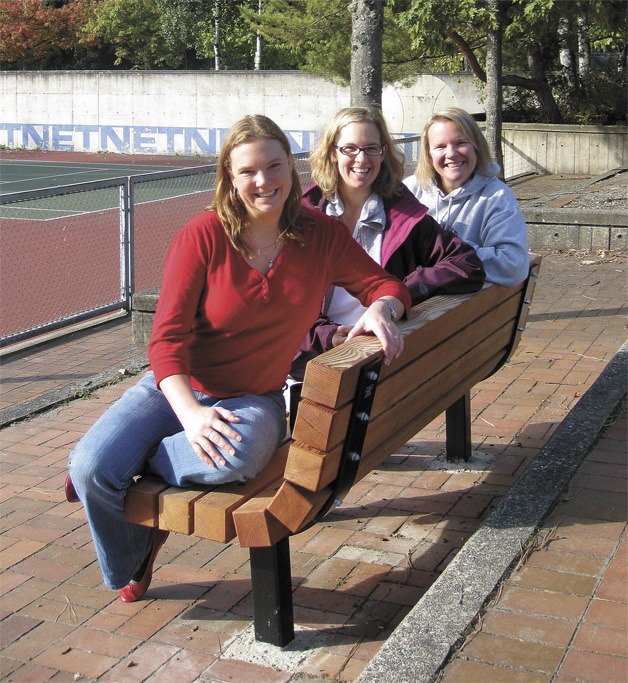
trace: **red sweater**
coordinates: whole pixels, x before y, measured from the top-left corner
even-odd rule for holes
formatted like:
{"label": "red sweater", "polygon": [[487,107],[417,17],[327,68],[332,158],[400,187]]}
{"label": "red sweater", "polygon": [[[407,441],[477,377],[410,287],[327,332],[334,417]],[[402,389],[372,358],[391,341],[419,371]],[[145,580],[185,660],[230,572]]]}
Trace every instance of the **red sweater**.
{"label": "red sweater", "polygon": [[407,311],[411,305],[409,293],[405,285],[387,273],[369,257],[343,224],[315,210],[304,208],[302,213],[315,221],[314,227],[306,228],[304,248],[291,241],[285,244],[269,273],[265,275],[254,269],[230,244],[218,215],[208,210],[190,220],[174,239],[168,253],[148,354],[158,384],[166,377],[176,374],[189,375],[193,388],[218,398],[237,396],[249,393],[258,395],[282,388],[300,344],[319,314],[321,303],[330,285],[345,287],[366,306],[382,296],[391,295],[402,301]]}

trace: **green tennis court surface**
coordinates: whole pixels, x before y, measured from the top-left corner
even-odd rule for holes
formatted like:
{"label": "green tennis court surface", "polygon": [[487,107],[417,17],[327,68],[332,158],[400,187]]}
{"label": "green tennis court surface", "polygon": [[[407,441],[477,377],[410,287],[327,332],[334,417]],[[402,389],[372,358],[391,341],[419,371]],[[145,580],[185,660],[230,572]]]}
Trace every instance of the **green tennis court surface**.
{"label": "green tennis court surface", "polygon": [[0,162],[0,194],[6,194],[85,182],[169,170],[173,170],[173,166],[140,165],[136,164],[102,164],[79,162],[38,161],[26,160],[3,159]]}
{"label": "green tennis court surface", "polygon": [[[186,167],[133,164],[104,164],[73,162],[59,162],[16,160],[2,160],[0,164],[0,196],[16,192],[71,186],[81,183],[114,179],[123,179],[129,176],[139,176],[146,179],[134,184],[134,204],[162,201],[211,190],[214,185],[214,173],[186,174]],[[0,218],[40,221],[120,208],[120,185],[110,187],[80,191],[70,189],[66,193],[0,205]],[[146,175],[158,173],[162,171],[181,172],[180,177],[156,178]]]}

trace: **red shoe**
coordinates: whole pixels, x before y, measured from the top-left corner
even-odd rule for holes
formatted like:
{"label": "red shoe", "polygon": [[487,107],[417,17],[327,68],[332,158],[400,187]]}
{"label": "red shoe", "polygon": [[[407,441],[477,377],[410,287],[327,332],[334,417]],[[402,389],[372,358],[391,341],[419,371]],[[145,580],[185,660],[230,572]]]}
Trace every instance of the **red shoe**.
{"label": "red shoe", "polygon": [[126,602],[133,602],[139,600],[146,592],[152,580],[153,566],[158,553],[164,544],[169,535],[169,531],[155,529],[153,535],[153,542],[152,549],[135,576],[126,586],[119,590],[119,596],[121,601]]}
{"label": "red shoe", "polygon": [[81,502],[79,498],[72,482],[70,475],[68,474],[65,481],[65,493],[67,501],[71,503],[76,503]]}

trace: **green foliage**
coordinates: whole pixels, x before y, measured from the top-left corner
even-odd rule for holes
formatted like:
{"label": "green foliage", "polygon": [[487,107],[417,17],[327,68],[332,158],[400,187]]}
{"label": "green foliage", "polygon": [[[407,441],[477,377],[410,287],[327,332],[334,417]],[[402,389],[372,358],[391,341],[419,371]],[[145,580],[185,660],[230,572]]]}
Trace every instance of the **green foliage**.
{"label": "green foliage", "polygon": [[87,19],[94,5],[94,0],[19,0],[0,0],[0,58],[3,69],[44,69],[65,68],[68,63],[75,64],[74,68],[90,68],[86,65],[97,60],[97,56],[89,44],[82,44],[78,36],[81,27]]}
{"label": "green foliage", "polygon": [[[351,49],[351,0],[262,0],[262,11],[258,14],[258,0],[0,0],[0,55],[5,69],[51,68],[214,69],[216,42],[218,46],[221,69],[254,69],[257,32],[263,37],[261,69],[303,69],[345,84],[349,82]],[[621,121],[625,114],[625,77],[627,18],[625,0],[503,0],[504,16],[503,66],[509,115],[538,121],[552,109],[547,104],[558,104],[565,122]],[[480,81],[485,80],[487,30],[495,24],[484,0],[387,0],[383,40],[383,82],[395,82],[423,73],[472,71]],[[592,50],[591,72],[568,73],[560,62],[561,49],[576,55],[583,30]],[[220,30],[217,42],[215,31],[218,14]]]}
{"label": "green foliage", "polygon": [[174,45],[165,40],[162,29],[161,16],[156,0],[101,0],[96,7],[94,15],[84,27],[83,34],[86,40],[98,39],[113,46],[115,54],[115,65],[133,69],[176,68],[182,64],[182,44]]}
{"label": "green foliage", "polygon": [[263,0],[262,12],[258,14],[257,8],[242,8],[242,14],[252,28],[264,37],[266,45],[283,46],[291,63],[297,67],[315,73],[322,74],[342,82],[349,82],[351,18],[349,10],[349,0]]}
{"label": "green foliage", "polygon": [[167,42],[173,46],[184,44],[187,67],[215,68],[216,19],[218,14],[220,27],[219,42],[220,69],[253,69],[256,35],[241,15],[241,9],[258,5],[256,0],[188,0],[184,2],[172,2],[172,0],[154,0],[160,9],[162,30]]}

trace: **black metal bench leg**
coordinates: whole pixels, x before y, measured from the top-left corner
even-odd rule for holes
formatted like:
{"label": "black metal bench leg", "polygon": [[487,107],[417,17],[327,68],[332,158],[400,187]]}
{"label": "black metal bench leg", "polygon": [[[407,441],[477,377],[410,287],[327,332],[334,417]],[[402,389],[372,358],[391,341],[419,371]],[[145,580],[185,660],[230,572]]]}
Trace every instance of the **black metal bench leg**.
{"label": "black metal bench leg", "polygon": [[472,449],[471,446],[471,421],[470,392],[467,392],[449,407],[446,411],[446,454],[447,460],[463,460],[468,462],[471,458]]}
{"label": "black metal bench leg", "polygon": [[294,622],[292,594],[289,538],[286,537],[273,546],[266,548],[249,548],[254,609],[254,627],[256,640],[282,647],[294,640]]}

